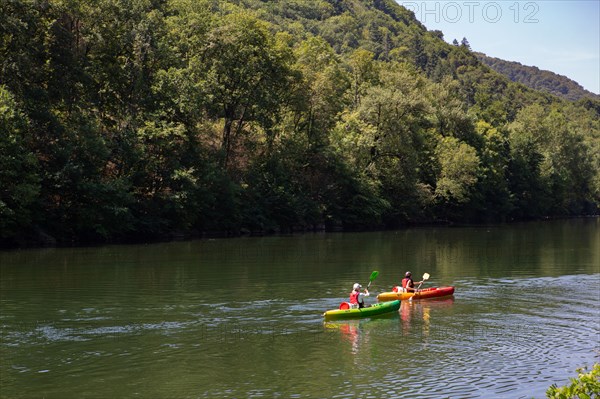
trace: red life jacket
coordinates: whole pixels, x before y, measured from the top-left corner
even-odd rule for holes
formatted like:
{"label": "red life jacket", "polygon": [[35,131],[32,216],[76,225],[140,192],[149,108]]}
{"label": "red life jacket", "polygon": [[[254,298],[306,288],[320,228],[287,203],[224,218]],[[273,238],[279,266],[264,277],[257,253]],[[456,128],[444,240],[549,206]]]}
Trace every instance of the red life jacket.
{"label": "red life jacket", "polygon": [[412,279],[405,277],[402,281],[402,288],[411,288],[415,285],[411,283],[409,287],[409,282],[413,283],[412,282]]}
{"label": "red life jacket", "polygon": [[358,300],[360,292],[358,291],[352,291],[350,295],[350,303],[353,304],[357,304],[359,303]]}

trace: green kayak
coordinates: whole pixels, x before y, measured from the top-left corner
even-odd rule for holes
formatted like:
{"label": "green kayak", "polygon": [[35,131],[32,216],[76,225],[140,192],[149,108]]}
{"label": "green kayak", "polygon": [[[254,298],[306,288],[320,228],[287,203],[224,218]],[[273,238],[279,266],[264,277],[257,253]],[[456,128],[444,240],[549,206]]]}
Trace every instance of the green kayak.
{"label": "green kayak", "polygon": [[326,320],[334,320],[349,319],[370,317],[384,314],[396,311],[398,311],[400,307],[400,300],[396,300],[394,301],[377,303],[371,306],[359,309],[337,309],[326,311],[323,315]]}

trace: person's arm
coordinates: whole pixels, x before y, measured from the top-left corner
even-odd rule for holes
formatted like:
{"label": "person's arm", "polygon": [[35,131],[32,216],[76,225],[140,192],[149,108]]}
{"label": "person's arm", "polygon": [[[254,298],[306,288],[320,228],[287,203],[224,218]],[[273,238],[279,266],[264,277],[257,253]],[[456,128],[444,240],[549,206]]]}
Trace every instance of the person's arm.
{"label": "person's arm", "polygon": [[364,297],[370,296],[369,295],[369,293],[367,289],[363,290],[366,292],[362,293],[359,293],[359,298],[358,300],[360,304],[360,307],[366,307],[367,305],[365,304]]}
{"label": "person's arm", "polygon": [[[421,287],[419,286],[422,285],[424,281],[421,281],[414,283],[417,284],[417,287]],[[414,292],[419,292],[419,289],[418,288],[414,288]]]}

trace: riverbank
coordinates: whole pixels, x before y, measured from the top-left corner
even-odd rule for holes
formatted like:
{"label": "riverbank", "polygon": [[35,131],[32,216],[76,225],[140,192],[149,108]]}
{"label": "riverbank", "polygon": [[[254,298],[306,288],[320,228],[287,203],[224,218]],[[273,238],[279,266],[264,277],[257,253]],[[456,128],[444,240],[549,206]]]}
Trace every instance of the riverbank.
{"label": "riverbank", "polygon": [[447,221],[439,221],[423,223],[409,223],[388,227],[381,225],[368,228],[345,228],[341,223],[335,224],[321,224],[309,226],[295,226],[291,228],[278,228],[266,230],[257,230],[241,229],[234,231],[174,231],[157,235],[148,235],[142,234],[112,239],[79,239],[75,237],[55,237],[39,228],[32,231],[29,235],[10,239],[0,239],[0,250],[5,250],[41,248],[56,248],[113,245],[144,244],[204,239],[273,236],[323,232],[362,232],[385,231],[409,228],[449,227],[487,226],[508,225],[521,223],[590,218],[598,218],[600,215],[586,215],[574,217],[548,217],[532,220],[516,220],[499,223],[462,223]]}

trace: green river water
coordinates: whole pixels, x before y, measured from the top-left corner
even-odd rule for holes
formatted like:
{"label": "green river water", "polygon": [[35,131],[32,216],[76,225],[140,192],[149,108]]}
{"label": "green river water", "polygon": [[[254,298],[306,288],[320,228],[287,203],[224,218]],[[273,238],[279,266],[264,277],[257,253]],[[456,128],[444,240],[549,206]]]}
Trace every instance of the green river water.
{"label": "green river water", "polygon": [[[321,233],[274,237],[217,239],[143,245],[9,251],[0,252],[0,398],[533,398],[543,398],[550,384],[565,385],[578,367],[600,362],[600,218],[580,219],[481,227],[423,228],[367,233]],[[425,287],[455,285],[454,297],[425,301],[403,302],[399,312],[378,318],[324,323],[322,313],[347,299],[353,283],[366,284],[373,269],[380,271],[367,302],[376,303],[376,295],[398,284],[407,269],[417,278],[427,271],[431,276]]]}

